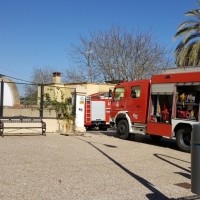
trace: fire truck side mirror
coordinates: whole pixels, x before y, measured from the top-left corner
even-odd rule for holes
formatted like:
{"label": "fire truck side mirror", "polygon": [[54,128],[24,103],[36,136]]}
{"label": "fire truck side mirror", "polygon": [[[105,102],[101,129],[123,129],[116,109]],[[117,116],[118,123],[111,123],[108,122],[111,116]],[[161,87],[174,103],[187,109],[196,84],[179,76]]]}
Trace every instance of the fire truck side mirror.
{"label": "fire truck side mirror", "polygon": [[109,89],[109,97],[112,97],[112,91],[113,90]]}

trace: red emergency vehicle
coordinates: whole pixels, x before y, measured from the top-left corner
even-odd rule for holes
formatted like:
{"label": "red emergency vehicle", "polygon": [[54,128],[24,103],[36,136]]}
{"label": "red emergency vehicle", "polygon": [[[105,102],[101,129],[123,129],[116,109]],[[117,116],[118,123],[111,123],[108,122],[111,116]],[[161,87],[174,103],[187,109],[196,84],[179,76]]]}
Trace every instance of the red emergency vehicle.
{"label": "red emergency vehicle", "polygon": [[110,112],[111,98],[106,95],[105,97],[104,93],[97,93],[86,97],[85,100],[85,111],[84,124],[86,128],[86,130],[91,130],[89,129],[96,127],[100,129],[98,130],[108,130],[106,129],[110,127]]}
{"label": "red emergency vehicle", "polygon": [[200,116],[199,112],[200,88],[200,71],[183,73],[185,72],[178,73],[174,73],[172,69],[172,72],[158,75],[153,75],[150,80],[142,80],[119,83],[115,87],[112,95],[111,108],[111,120],[116,126],[119,137],[123,139],[128,139],[132,133],[137,133],[146,135],[150,135],[151,138],[157,140],[163,137],[176,138],[176,142],[179,149],[186,152],[190,152],[190,145],[191,133],[193,124],[199,123]]}

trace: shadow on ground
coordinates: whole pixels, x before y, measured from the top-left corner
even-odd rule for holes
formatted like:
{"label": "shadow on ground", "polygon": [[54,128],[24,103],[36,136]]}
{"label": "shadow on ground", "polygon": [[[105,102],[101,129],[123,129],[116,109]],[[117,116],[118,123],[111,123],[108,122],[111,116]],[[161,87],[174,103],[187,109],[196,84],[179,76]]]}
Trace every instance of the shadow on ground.
{"label": "shadow on ground", "polygon": [[[168,138],[164,138],[164,137],[158,141],[153,140],[147,135],[136,134],[132,134],[130,139],[128,140],[131,141],[145,144],[157,146],[165,148],[168,148],[179,151],[179,150],[176,145],[176,141],[173,139]],[[112,128],[105,131],[100,131],[97,129],[92,129],[91,131],[87,131],[88,133],[96,135],[104,135],[117,138],[121,140],[118,136],[116,132],[116,129]]]}
{"label": "shadow on ground", "polygon": [[[114,159],[109,155],[100,149],[94,144],[97,142],[89,142],[83,139],[79,138],[76,138],[90,145],[105,156],[105,157],[111,161],[122,170],[128,174],[133,178],[135,179],[152,192],[148,194],[146,194],[146,197],[150,200],[158,200],[156,199],[163,200],[195,200],[200,199],[200,198],[198,195],[194,195],[185,197],[182,197],[177,199],[173,198],[169,198],[162,193],[162,192],[155,188],[155,187],[152,183],[140,176],[141,175],[136,174],[125,167],[120,163]],[[153,155],[159,159],[163,160],[163,162],[166,162],[175,166],[189,173],[188,175],[190,175],[190,170],[184,168],[172,162],[167,160],[168,158],[181,161],[184,162],[188,162],[177,158],[172,157],[167,155],[159,154],[155,154]]]}

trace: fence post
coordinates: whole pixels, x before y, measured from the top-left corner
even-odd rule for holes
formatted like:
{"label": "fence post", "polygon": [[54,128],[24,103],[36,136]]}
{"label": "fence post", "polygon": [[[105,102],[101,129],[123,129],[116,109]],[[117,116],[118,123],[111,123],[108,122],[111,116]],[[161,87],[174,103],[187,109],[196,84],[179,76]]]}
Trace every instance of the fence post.
{"label": "fence post", "polygon": [[76,101],[76,97],[77,99],[76,94],[77,96],[76,91],[76,87],[74,90],[74,103],[73,101],[74,105],[74,112],[73,110],[75,118],[74,121],[75,123],[76,115],[76,105],[77,107],[76,103],[77,105]]}
{"label": "fence post", "polygon": [[43,114],[44,100],[44,85],[42,84],[40,85],[41,89],[41,91],[40,98],[41,96],[40,103],[40,118],[43,118]]}
{"label": "fence post", "polygon": [[194,194],[200,195],[200,124],[194,124],[193,127],[193,129],[191,137],[191,192],[196,193]]}
{"label": "fence post", "polygon": [[0,116],[2,119],[3,115],[3,107],[4,101],[3,103],[4,95],[4,83],[2,78],[1,83],[0,91],[1,89],[0,93],[1,97],[0,95]]}

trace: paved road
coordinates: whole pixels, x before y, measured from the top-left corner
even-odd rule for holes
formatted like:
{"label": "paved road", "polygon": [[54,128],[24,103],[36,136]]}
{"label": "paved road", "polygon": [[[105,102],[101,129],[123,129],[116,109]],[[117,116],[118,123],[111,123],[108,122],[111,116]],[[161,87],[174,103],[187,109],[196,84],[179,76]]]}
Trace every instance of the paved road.
{"label": "paved road", "polygon": [[36,135],[30,135],[6,136],[0,139],[0,199],[10,200],[14,199],[39,200],[47,199],[70,200],[126,200],[165,199],[200,199],[190,191],[190,176],[191,172],[190,163],[190,154],[178,151],[174,140],[164,139],[156,143],[146,136],[137,135],[128,141],[119,139],[112,130],[103,132],[95,131],[86,132],[85,136],[68,136],[50,133],[46,136]]}

